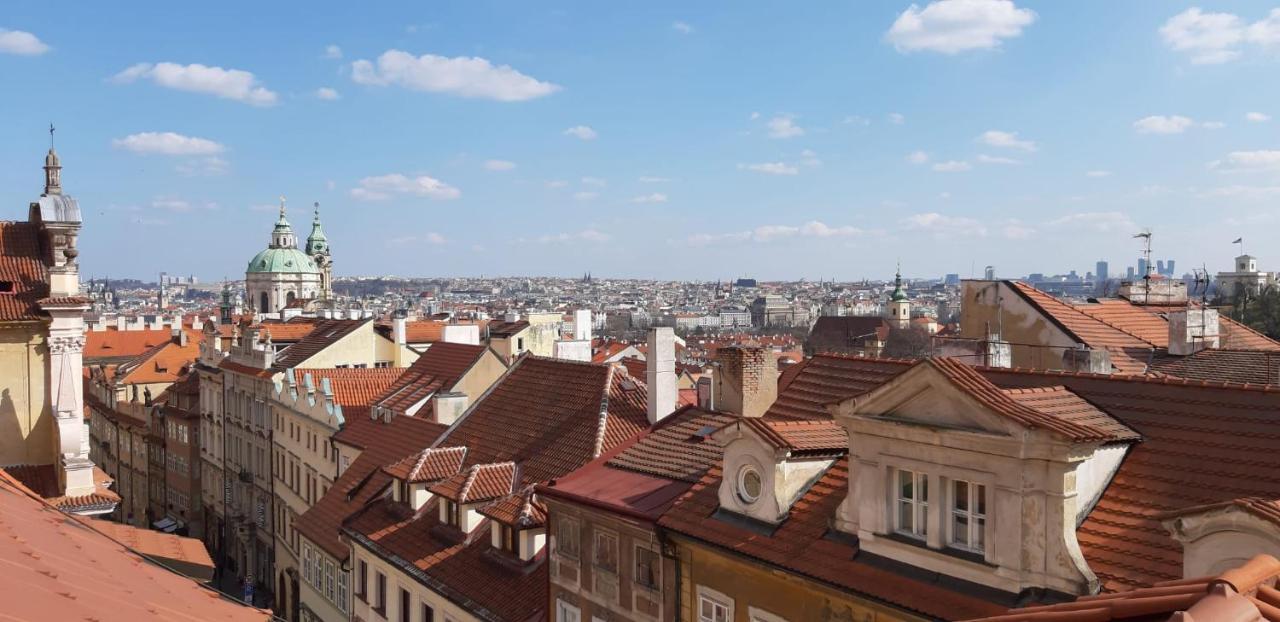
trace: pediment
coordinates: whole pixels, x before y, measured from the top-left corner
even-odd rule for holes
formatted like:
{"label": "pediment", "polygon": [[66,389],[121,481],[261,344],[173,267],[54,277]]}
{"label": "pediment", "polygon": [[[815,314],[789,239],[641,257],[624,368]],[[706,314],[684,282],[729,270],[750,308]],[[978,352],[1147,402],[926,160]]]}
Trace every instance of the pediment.
{"label": "pediment", "polygon": [[932,428],[964,430],[1007,436],[1018,433],[1023,429],[1021,425],[995,412],[927,365],[919,365],[886,384],[841,406],[839,412],[855,416],[880,418]]}

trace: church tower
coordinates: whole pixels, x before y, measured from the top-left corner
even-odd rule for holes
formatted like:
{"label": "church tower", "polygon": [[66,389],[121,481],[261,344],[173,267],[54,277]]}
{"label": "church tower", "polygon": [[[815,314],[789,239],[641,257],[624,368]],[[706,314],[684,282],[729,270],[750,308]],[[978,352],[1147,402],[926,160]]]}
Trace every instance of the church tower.
{"label": "church tower", "polygon": [[903,329],[910,327],[910,303],[903,289],[899,265],[899,267],[895,275],[895,287],[886,306],[887,319],[894,328]]}
{"label": "church tower", "polygon": [[[245,280],[249,306],[258,314],[277,314],[299,300],[315,300],[320,294],[322,272],[310,256],[297,247],[297,239],[286,217],[284,200],[282,196],[279,217],[272,232],[270,245],[248,262]],[[325,250],[327,257],[327,243]]]}
{"label": "church tower", "polygon": [[314,205],[314,215],[312,229],[306,243],[305,252],[312,260],[320,271],[321,280],[318,298],[325,300],[332,299],[332,261],[326,235],[323,230],[319,212],[319,204],[317,201]]}

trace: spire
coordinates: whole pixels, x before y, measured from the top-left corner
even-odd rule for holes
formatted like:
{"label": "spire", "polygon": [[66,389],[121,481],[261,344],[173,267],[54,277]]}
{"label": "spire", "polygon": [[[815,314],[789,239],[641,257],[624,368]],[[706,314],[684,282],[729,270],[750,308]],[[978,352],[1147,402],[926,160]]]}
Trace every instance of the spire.
{"label": "spire", "polygon": [[280,206],[279,217],[273,229],[271,247],[276,248],[296,248],[296,240],[294,234],[290,225],[286,218],[286,200],[283,194],[280,198]]}
{"label": "spire", "polygon": [[59,158],[54,148],[53,139],[55,127],[50,123],[50,148],[46,156],[44,168],[45,172],[45,186],[44,195],[51,195],[61,194],[62,190],[60,184],[60,175],[61,167]]}
{"label": "spire", "polygon": [[307,255],[314,257],[317,255],[327,255],[329,251],[327,243],[327,238],[323,230],[319,210],[319,203],[315,201],[313,224],[311,232],[307,239],[305,251]]}
{"label": "spire", "polygon": [[895,287],[890,300],[897,301],[905,300],[908,298],[902,288],[902,283],[900,267],[900,261],[895,274]]}

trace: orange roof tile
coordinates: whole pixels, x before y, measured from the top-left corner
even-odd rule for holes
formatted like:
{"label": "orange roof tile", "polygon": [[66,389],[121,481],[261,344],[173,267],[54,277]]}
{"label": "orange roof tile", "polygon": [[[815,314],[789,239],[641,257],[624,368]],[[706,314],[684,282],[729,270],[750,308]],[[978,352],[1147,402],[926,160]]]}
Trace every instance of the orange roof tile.
{"label": "orange roof tile", "polygon": [[[172,330],[166,329],[118,330],[114,327],[108,327],[104,330],[96,331],[91,330],[85,332],[85,345],[83,355],[85,365],[89,365],[113,362],[120,363],[144,353],[156,346],[172,340]],[[197,343],[203,339],[203,332],[190,329],[184,329],[187,333],[189,343]]]}
{"label": "orange roof tile", "polygon": [[466,447],[450,447],[446,448],[427,448],[408,456],[393,464],[383,467],[383,471],[392,476],[411,483],[436,482],[459,474],[466,455]]}
{"label": "orange roof tile", "polygon": [[8,283],[0,292],[0,321],[28,321],[41,319],[44,315],[37,302],[49,295],[48,274],[40,248],[39,225],[26,222],[0,222],[0,283]]}
{"label": "orange roof tile", "polygon": [[390,386],[394,383],[405,370],[404,368],[298,368],[293,370],[296,383],[301,386],[305,376],[309,374],[316,389],[319,390],[324,379],[328,380],[336,402],[344,407],[369,405]]}
{"label": "orange roof tile", "polygon": [[[427,350],[371,403],[375,406],[388,409],[397,414],[405,414],[418,403],[438,392],[451,390],[467,371],[486,353],[486,346],[441,342],[433,345]],[[430,411],[428,406],[426,412],[415,412],[415,415],[430,418]]]}
{"label": "orange roof tile", "polygon": [[479,510],[481,514],[503,524],[521,529],[525,529],[545,526],[547,521],[547,508],[541,501],[535,491],[535,487],[531,485],[522,490],[507,496]]}
{"label": "orange roof tile", "polygon": [[4,616],[9,620],[30,621],[63,620],[99,620],[103,622],[232,620],[269,620],[270,612],[243,606],[188,578],[162,568],[98,529],[99,521],[66,515],[51,506],[0,468],[0,536],[7,543],[0,548],[0,560],[7,569],[0,585],[0,601],[4,601]]}
{"label": "orange roof tile", "polygon": [[517,473],[515,462],[503,462],[490,464],[477,464],[444,480],[428,489],[432,492],[461,504],[476,503],[493,500],[506,495],[511,494]]}
{"label": "orange roof tile", "polygon": [[189,340],[184,346],[171,339],[157,345],[140,355],[116,367],[113,382],[117,384],[142,384],[171,383],[177,381],[199,356],[199,341]]}

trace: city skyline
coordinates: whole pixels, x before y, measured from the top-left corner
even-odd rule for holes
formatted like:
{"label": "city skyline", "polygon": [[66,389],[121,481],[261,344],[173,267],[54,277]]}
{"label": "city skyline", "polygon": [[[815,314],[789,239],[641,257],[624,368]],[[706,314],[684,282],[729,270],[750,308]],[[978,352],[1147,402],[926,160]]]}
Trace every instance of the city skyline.
{"label": "city skyline", "polygon": [[546,275],[705,280],[743,275],[763,280],[888,278],[899,260],[913,279],[996,266],[1000,275],[1087,268],[1103,258],[1117,276],[1141,254],[1133,234],[1150,227],[1156,255],[1214,272],[1230,267],[1237,237],[1265,264],[1280,254],[1274,243],[1249,231],[1276,222],[1280,161],[1272,106],[1280,15],[1267,3],[1112,6],[1107,20],[1092,20],[1084,5],[976,1],[974,12],[956,17],[935,4],[783,7],[762,5],[613,7],[468,5],[341,7],[299,15],[285,6],[254,7],[254,19],[198,7],[179,15],[158,4],[126,12],[84,3],[55,15],[36,4],[17,5],[0,20],[0,69],[20,97],[6,99],[0,199],[23,207],[38,195],[48,122],[55,124],[67,191],[80,199],[88,226],[81,244],[87,275],[147,277],[161,270],[213,280],[237,275],[266,241],[283,193],[295,229],[305,228],[317,200],[336,256],[336,275]]}

